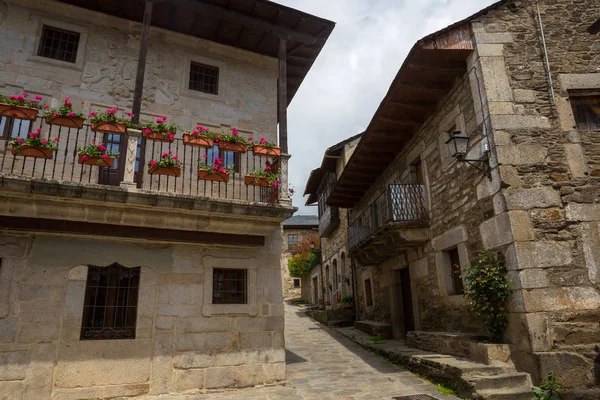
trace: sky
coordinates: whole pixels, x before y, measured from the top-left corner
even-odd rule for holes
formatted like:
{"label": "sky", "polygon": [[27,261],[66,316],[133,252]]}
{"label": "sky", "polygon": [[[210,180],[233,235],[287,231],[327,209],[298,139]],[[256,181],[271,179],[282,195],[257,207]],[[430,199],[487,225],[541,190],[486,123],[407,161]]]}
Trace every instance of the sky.
{"label": "sky", "polygon": [[317,208],[304,206],[307,197],[302,197],[310,171],[320,166],[324,152],[328,147],[365,130],[406,56],[416,41],[425,36],[471,15],[495,2],[495,0],[275,0],[279,3],[336,22],[336,26],[317,59],[288,108],[288,139],[290,158],[289,180],[295,191],[292,204],[300,209],[295,215],[317,214]]}

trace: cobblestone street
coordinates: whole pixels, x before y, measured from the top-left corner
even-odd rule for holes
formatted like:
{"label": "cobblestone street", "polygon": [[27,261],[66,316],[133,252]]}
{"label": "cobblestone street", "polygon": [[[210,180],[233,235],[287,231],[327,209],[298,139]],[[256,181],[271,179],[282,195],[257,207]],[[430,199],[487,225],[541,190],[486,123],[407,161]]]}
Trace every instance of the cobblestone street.
{"label": "cobblestone street", "polygon": [[327,399],[362,400],[391,399],[392,397],[413,394],[428,394],[439,400],[451,400],[457,397],[444,395],[437,391],[435,386],[396,366],[385,359],[369,352],[337,332],[310,319],[302,312],[300,307],[286,304],[286,319],[285,324],[288,382],[283,385],[267,387],[243,389],[219,393],[191,396],[174,396],[160,397],[166,399],[197,400],[242,400]]}

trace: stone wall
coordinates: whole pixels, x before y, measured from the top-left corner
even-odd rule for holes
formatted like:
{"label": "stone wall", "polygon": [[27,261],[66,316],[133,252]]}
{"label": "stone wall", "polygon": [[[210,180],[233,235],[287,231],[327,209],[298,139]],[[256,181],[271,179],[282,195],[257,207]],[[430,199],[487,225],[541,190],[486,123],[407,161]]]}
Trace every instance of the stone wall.
{"label": "stone wall", "polygon": [[[57,106],[68,95],[77,109],[80,101],[86,101],[83,109],[86,114],[97,108],[118,105],[130,110],[132,106],[141,24],[76,7],[58,1],[11,0],[0,3],[0,92],[3,96],[17,94],[24,90],[41,95],[53,106]],[[186,130],[199,123],[214,128],[234,126],[244,132],[276,141],[277,60],[272,58],[200,39],[152,27],[148,51],[141,119],[151,119],[152,114],[166,115]],[[37,45],[44,24],[81,33],[77,62],[73,64],[37,56]],[[219,68],[219,95],[214,95],[188,90],[189,65],[192,60]]]}
{"label": "stone wall", "polygon": [[[360,313],[360,318],[391,322],[395,327],[395,336],[399,335],[399,321],[402,317],[398,300],[401,296],[397,270],[409,268],[416,330],[482,333],[482,325],[469,311],[467,300],[461,295],[449,294],[446,289],[446,266],[443,257],[443,250],[458,248],[461,270],[465,268],[483,247],[480,226],[487,216],[494,213],[494,191],[489,188],[497,183],[490,182],[484,174],[463,163],[457,163],[448,153],[445,142],[449,130],[455,127],[473,138],[470,158],[481,156],[483,125],[476,117],[471,80],[474,71],[468,69],[468,73],[458,79],[448,95],[441,101],[436,113],[429,118],[414,137],[405,145],[405,149],[377,180],[367,194],[352,210],[352,215],[356,217],[378,197],[390,183],[414,183],[410,165],[419,160],[422,162],[427,205],[430,221],[430,241],[407,251],[378,265],[359,265],[357,270]],[[366,279],[371,279],[373,307],[366,306],[364,285]]]}
{"label": "stone wall", "polygon": [[321,289],[325,291],[324,299],[334,305],[338,304],[338,299],[344,296],[350,296],[353,294],[352,283],[351,259],[348,255],[347,245],[348,223],[348,214],[346,209],[339,209],[340,224],[327,238],[321,238],[322,259],[323,269],[323,278],[325,281],[325,287]]}
{"label": "stone wall", "polygon": [[[6,233],[0,236],[0,377],[0,399],[80,399],[135,396],[144,394],[191,393],[204,389],[251,386],[285,379],[284,323],[279,264],[280,232],[277,228],[267,239],[267,245],[257,250],[204,245],[179,245],[117,240]],[[130,267],[141,266],[141,280],[138,303],[136,338],[132,340],[79,340],[88,265],[105,266],[114,262]],[[248,305],[212,305],[212,271],[213,267],[248,268]],[[88,259],[86,265],[75,265],[73,259]],[[103,252],[86,250],[102,246]]]}
{"label": "stone wall", "polygon": [[504,248],[505,243],[510,243],[505,253],[514,289],[511,301],[511,318],[507,338],[518,350],[519,366],[531,373],[536,381],[555,371],[562,384],[568,387],[600,385],[598,345],[600,341],[600,297],[599,262],[600,181],[598,170],[598,133],[577,129],[569,98],[579,90],[599,91],[600,75],[597,68],[600,62],[599,38],[585,31],[600,16],[600,4],[595,1],[568,1],[549,0],[540,5],[556,101],[552,102],[535,3],[525,2],[514,12],[502,6],[475,21],[472,26],[487,96],[482,115],[489,113],[502,183],[507,219],[489,224],[512,229],[512,238],[491,238],[487,246]]}
{"label": "stone wall", "polygon": [[282,283],[284,298],[297,298],[301,296],[302,279],[300,288],[294,288],[294,280],[299,278],[292,278],[289,273],[288,262],[292,255],[289,249],[288,234],[297,234],[299,241],[307,235],[318,235],[318,228],[300,229],[288,229],[284,227],[282,231],[283,243],[283,249],[281,257],[281,263]]}

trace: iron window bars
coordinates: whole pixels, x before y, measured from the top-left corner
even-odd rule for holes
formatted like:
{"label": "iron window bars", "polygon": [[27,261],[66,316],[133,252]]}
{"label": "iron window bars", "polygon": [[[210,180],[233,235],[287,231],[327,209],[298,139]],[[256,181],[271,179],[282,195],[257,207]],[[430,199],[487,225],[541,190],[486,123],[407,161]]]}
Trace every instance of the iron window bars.
{"label": "iron window bars", "polygon": [[80,37],[79,33],[47,26],[43,26],[42,34],[39,45],[38,52],[38,56],[54,59],[71,63],[75,63],[77,55]]}

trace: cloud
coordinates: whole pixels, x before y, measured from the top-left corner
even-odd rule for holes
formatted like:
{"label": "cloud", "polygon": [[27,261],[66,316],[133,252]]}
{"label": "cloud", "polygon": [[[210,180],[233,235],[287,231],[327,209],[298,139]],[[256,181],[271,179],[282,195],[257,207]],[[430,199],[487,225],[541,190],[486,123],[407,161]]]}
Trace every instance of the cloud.
{"label": "cloud", "polygon": [[364,130],[367,126],[408,52],[417,40],[464,18],[493,3],[493,0],[326,0],[276,0],[281,4],[336,22],[336,27],[288,109],[289,150],[292,155],[290,162],[290,183],[297,189],[292,201],[299,209],[298,214],[317,214],[316,207],[304,207],[305,200],[302,196],[310,171],[319,166],[325,149]]}

